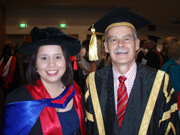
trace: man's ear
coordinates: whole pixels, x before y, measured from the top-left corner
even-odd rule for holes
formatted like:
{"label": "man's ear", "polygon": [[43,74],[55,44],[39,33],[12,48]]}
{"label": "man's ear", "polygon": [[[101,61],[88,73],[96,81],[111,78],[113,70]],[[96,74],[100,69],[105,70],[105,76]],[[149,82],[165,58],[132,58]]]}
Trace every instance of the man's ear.
{"label": "man's ear", "polygon": [[108,46],[106,41],[104,42],[105,52],[108,53],[109,53],[109,51]]}
{"label": "man's ear", "polygon": [[138,38],[135,42],[135,46],[136,52],[140,47],[140,42]]}

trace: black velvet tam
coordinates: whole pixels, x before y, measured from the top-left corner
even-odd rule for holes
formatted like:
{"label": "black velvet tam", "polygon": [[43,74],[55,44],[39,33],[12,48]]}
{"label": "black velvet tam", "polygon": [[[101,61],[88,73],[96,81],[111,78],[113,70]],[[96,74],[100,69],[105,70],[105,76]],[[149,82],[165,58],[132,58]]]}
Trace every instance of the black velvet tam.
{"label": "black velvet tam", "polygon": [[75,38],[71,37],[64,33],[60,30],[57,28],[51,28],[41,29],[37,27],[34,27],[31,31],[31,36],[32,42],[25,44],[20,47],[20,51],[25,54],[30,55],[32,55],[35,49],[41,46],[46,45],[59,45],[64,48],[68,51],[70,56],[74,56],[79,53],[81,48],[81,44],[79,40]]}

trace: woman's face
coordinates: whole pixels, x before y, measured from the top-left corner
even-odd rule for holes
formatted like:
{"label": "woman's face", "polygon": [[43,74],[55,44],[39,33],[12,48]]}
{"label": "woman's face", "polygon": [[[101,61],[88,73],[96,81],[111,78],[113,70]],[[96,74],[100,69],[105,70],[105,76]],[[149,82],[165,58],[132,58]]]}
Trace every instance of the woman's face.
{"label": "woman's face", "polygon": [[59,83],[61,82],[61,78],[65,72],[66,68],[66,62],[63,53],[62,48],[58,45],[45,45],[40,47],[38,52],[37,54],[36,67],[40,76],[41,79],[43,83],[50,84]]}

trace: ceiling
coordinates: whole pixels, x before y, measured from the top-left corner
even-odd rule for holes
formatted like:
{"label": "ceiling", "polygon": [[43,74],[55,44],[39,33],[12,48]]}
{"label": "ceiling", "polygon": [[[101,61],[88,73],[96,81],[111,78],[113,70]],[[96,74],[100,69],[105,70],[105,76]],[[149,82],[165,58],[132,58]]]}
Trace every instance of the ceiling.
{"label": "ceiling", "polygon": [[[108,11],[109,11],[117,6],[121,6],[139,14],[149,19],[156,25],[176,26],[179,27],[180,25],[180,0],[110,0],[83,0],[0,0],[0,4],[5,7],[16,6],[24,6],[22,7],[31,6],[58,6],[70,8],[72,7],[81,8],[87,8],[98,9],[96,8],[103,9],[108,9]],[[177,20],[178,24],[173,24]]]}

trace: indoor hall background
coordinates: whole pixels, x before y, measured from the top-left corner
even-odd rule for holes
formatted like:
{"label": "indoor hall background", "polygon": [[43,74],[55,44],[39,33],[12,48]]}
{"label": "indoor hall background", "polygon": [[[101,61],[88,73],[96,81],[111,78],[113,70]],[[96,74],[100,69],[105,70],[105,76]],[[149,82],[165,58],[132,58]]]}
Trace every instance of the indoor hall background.
{"label": "indoor hall background", "polygon": [[[90,26],[110,11],[117,6],[121,6],[139,14],[151,20],[152,24],[143,28],[138,30],[138,36],[139,40],[147,38],[145,35],[155,35],[163,38],[158,42],[159,46],[167,36],[176,36],[180,40],[180,10],[179,6],[180,4],[180,0],[131,0],[111,0],[113,1],[105,0],[93,0],[89,1],[85,0],[70,0],[66,1],[54,0],[24,0],[26,1],[18,0],[1,0],[0,3],[0,53],[3,47],[6,40],[11,40],[15,43],[22,45],[24,39],[24,35],[28,35],[33,27],[36,26],[43,28],[48,27],[59,27],[60,23],[67,23],[67,28],[61,30],[68,34],[77,35],[81,42],[87,38],[92,33],[88,29]],[[27,23],[27,29],[19,29],[19,23]],[[2,113],[2,104],[3,106],[2,97],[2,93],[0,93],[0,113]],[[95,33],[100,37],[104,34],[101,33]],[[152,25],[155,29],[149,29]]]}

